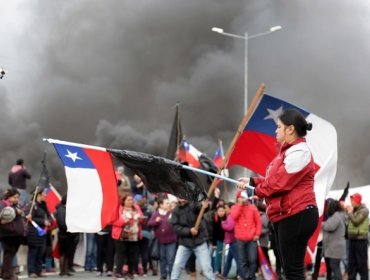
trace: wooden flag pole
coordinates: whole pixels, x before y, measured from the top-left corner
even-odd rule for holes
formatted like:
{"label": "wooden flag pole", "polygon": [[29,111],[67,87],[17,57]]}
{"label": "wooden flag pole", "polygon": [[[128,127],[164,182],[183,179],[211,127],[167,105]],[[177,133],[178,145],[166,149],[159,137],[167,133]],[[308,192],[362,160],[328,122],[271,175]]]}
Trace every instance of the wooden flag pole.
{"label": "wooden flag pole", "polygon": [[[234,147],[241,134],[243,133],[245,127],[256,107],[262,96],[264,91],[265,85],[262,83],[259,87],[242,121],[239,126],[237,131],[230,145],[229,146],[224,158],[223,157],[222,165],[217,174],[219,175],[224,168],[225,168],[234,149]],[[205,211],[208,206],[208,203],[205,203],[201,208],[194,226],[195,229],[198,230]],[[214,179],[208,191],[207,196],[207,201],[214,191],[217,185],[218,181],[217,179]]]}

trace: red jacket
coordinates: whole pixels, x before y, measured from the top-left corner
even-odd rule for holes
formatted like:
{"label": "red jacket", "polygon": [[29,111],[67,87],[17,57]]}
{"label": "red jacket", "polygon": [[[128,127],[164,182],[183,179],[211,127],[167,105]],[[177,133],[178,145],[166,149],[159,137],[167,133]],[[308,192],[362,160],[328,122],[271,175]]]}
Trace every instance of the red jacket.
{"label": "red jacket", "polygon": [[[124,206],[120,205],[119,210],[119,215],[118,219],[114,222],[112,228],[112,232],[111,234],[113,239],[118,240],[120,239],[122,232],[123,229],[128,221],[124,221],[126,220],[122,217],[123,207]],[[133,207],[138,213],[141,216],[139,217],[143,217],[143,214],[140,207],[138,205],[134,204]],[[142,237],[142,233],[141,222],[143,221],[139,221],[139,239],[143,238]]]}
{"label": "red jacket", "polygon": [[230,213],[231,217],[234,221],[235,225],[234,227],[235,237],[238,240],[247,241],[251,241],[255,236],[259,237],[261,233],[262,228],[262,224],[259,212],[255,205],[248,203],[245,205],[241,205],[240,203],[236,203],[232,208]]}
{"label": "red jacket", "polygon": [[300,138],[290,144],[284,143],[281,147],[280,151],[276,158],[271,162],[267,169],[265,178],[254,177],[253,179],[255,186],[255,194],[261,198],[265,198],[267,209],[267,214],[271,222],[276,222],[287,217],[294,215],[304,210],[307,206],[312,205],[316,207],[316,202],[314,190],[314,186],[315,164],[313,160],[312,155],[306,143],[305,138]]}

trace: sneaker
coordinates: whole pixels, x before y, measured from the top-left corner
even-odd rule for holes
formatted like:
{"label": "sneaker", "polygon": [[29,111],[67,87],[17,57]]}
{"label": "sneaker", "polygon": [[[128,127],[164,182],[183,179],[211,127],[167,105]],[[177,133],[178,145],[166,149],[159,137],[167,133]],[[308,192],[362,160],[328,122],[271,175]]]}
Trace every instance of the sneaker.
{"label": "sneaker", "polygon": [[97,271],[96,274],[97,277],[99,277],[103,276],[103,273],[99,271]]}
{"label": "sneaker", "polygon": [[37,274],[35,273],[31,273],[29,276],[29,278],[38,278]]}
{"label": "sneaker", "polygon": [[106,276],[108,277],[112,277],[113,276],[113,272],[111,271],[107,271]]}
{"label": "sneaker", "polygon": [[116,273],[115,275],[115,279],[117,280],[121,280],[125,278],[124,277],[122,274]]}

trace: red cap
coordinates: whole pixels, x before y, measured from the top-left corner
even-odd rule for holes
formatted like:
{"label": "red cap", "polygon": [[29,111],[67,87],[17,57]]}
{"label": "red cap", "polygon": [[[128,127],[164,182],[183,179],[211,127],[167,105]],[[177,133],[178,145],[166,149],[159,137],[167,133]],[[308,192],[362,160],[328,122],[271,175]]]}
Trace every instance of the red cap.
{"label": "red cap", "polygon": [[351,200],[352,200],[357,204],[361,204],[362,198],[361,194],[357,193],[354,194],[350,196]]}

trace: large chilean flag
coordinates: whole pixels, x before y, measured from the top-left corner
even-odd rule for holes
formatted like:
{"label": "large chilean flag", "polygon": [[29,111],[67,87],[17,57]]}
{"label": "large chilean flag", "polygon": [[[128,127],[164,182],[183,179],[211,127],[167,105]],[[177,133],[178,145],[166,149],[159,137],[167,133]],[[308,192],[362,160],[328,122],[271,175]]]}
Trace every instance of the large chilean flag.
{"label": "large chilean flag", "polygon": [[236,144],[228,162],[228,166],[237,165],[243,166],[261,175],[265,175],[266,167],[277,154],[278,150],[278,144],[275,137],[276,125],[278,117],[285,109],[293,108],[301,112],[305,117],[307,121],[313,123],[313,129],[307,133],[306,139],[317,167],[314,186],[317,203],[319,209],[320,215],[322,214],[325,200],[335,178],[337,165],[337,134],[333,125],[321,118],[305,110],[280,99],[264,94],[243,131]]}
{"label": "large chilean flag", "polygon": [[117,182],[111,154],[103,148],[90,146],[76,146],[71,143],[65,144],[61,141],[51,141],[47,140],[53,144],[65,168],[68,186],[66,210],[66,223],[69,232],[97,232],[117,219],[119,205],[118,200]]}

